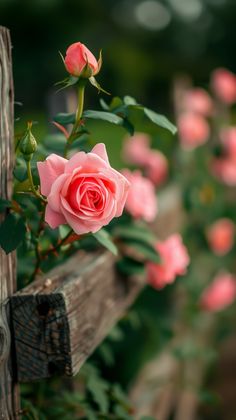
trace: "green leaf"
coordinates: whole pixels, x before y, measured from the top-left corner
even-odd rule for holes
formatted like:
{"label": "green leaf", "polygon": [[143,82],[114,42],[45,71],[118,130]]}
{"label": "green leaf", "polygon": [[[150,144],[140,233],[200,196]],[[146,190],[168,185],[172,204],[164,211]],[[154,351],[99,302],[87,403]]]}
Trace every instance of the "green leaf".
{"label": "green leaf", "polygon": [[135,131],[135,129],[132,123],[126,118],[124,118],[123,122],[123,126],[128,132],[131,136],[133,136]]}
{"label": "green leaf", "polygon": [[123,107],[123,101],[118,97],[114,97],[111,102],[109,108],[111,112],[115,112],[118,109],[122,107]]}
{"label": "green leaf", "polygon": [[11,207],[11,201],[4,199],[0,197],[0,213],[4,212],[6,209]]}
{"label": "green leaf", "polygon": [[88,111],[84,111],[83,116],[85,118],[98,120],[102,120],[113,124],[122,126],[123,124],[123,118],[120,117],[114,114],[109,112],[102,111],[86,110]]}
{"label": "green leaf", "polygon": [[75,122],[75,113],[59,113],[54,117],[54,121],[60,124],[65,125],[70,124],[74,124]]}
{"label": "green leaf", "polygon": [[127,96],[124,97],[124,104],[129,106],[130,105],[137,105],[137,101],[133,98],[132,97],[127,95]]}
{"label": "green leaf", "polygon": [[155,124],[170,131],[173,135],[174,134],[178,131],[177,130],[176,126],[171,123],[166,117],[151,110],[147,108],[144,108],[144,114]]}
{"label": "green leaf", "polygon": [[89,78],[89,81],[91,84],[93,86],[100,92],[98,93],[102,92],[108,95],[110,95],[110,93],[103,89],[100,84],[96,81],[96,80],[93,76]]}
{"label": "green leaf", "polygon": [[132,241],[129,240],[125,242],[130,248],[132,248],[146,260],[149,261],[151,261],[158,264],[159,262],[160,264],[160,257],[159,255],[153,246],[148,243],[146,243],[135,241],[136,242]]}
{"label": "green leaf", "polygon": [[115,255],[118,255],[118,250],[114,243],[112,242],[111,237],[108,232],[104,229],[102,228],[97,232],[92,234],[100,244],[101,244]]}
{"label": "green leaf", "polygon": [[134,225],[127,225],[119,226],[114,229],[113,234],[116,237],[122,238],[123,239],[140,241],[148,244],[152,245],[155,243],[156,239],[155,235],[153,235],[151,231],[144,226],[137,225],[133,224]]}
{"label": "green leaf", "polygon": [[56,83],[55,82],[55,86],[61,86],[61,88],[59,88],[57,92],[61,91],[62,90],[67,88],[68,87],[75,85],[79,80],[79,78],[77,77],[75,77],[71,75],[70,76],[64,79],[63,80]]}
{"label": "green leaf", "polygon": [[20,182],[22,182],[26,180],[28,178],[26,165],[24,160],[19,158],[17,159],[17,163],[13,171],[13,174],[16,179]]}
{"label": "green leaf", "polygon": [[6,253],[7,254],[16,249],[18,246],[23,240],[25,236],[26,230],[25,224],[23,219],[21,218],[17,218],[13,214],[9,214],[5,219],[0,226],[0,245],[2,248]]}
{"label": "green leaf", "polygon": [[88,389],[91,393],[92,394],[95,401],[98,405],[102,413],[108,413],[109,403],[107,392],[109,385],[102,379],[94,375],[90,375],[88,379],[87,386]]}
{"label": "green leaf", "polygon": [[135,275],[143,275],[145,272],[145,268],[143,264],[132,259],[128,257],[125,257],[123,258],[117,262],[117,268],[120,273],[126,276]]}
{"label": "green leaf", "polygon": [[102,97],[100,100],[100,104],[102,108],[106,111],[109,111],[109,106],[108,105]]}

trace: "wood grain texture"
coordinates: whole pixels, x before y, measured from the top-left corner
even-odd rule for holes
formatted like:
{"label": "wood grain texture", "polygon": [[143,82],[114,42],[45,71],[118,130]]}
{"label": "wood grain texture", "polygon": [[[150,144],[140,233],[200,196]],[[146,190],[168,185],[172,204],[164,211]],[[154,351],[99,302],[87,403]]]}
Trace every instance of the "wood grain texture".
{"label": "wood grain texture", "polygon": [[[98,253],[87,253],[80,251],[65,263],[38,279],[11,298],[11,302],[17,359],[18,380],[24,382],[50,377],[55,373],[72,376],[77,373],[82,365],[109,332],[116,323],[125,313],[145,284],[145,279],[140,277],[126,278],[119,276],[115,267],[115,257],[109,252],[104,250]],[[162,221],[166,224],[167,235],[176,230],[179,226],[174,223],[172,217],[178,221],[177,212],[179,212],[180,195],[175,187],[171,186],[162,196],[161,200],[163,204],[158,217],[158,223],[164,228]],[[172,232],[170,232],[170,218]]]}
{"label": "wood grain texture", "polygon": [[72,376],[77,373],[84,362],[103,339],[133,301],[143,286],[143,280],[136,278],[119,278],[114,266],[114,258],[109,251],[91,254],[78,253],[61,266],[56,268],[47,275],[15,295],[11,300],[17,357],[18,375],[19,381],[23,382],[49,377],[55,373]]}
{"label": "wood grain texture", "polygon": [[[11,337],[9,323],[8,298],[14,293],[16,285],[15,265],[15,252],[7,256],[0,248],[0,419],[8,420],[17,418],[18,405],[17,388],[14,377],[11,360]],[[14,144],[13,137],[13,85],[11,59],[11,45],[9,31],[5,28],[0,26],[0,197],[7,199],[11,199],[12,187],[12,178],[13,158],[14,154],[13,149]]]}

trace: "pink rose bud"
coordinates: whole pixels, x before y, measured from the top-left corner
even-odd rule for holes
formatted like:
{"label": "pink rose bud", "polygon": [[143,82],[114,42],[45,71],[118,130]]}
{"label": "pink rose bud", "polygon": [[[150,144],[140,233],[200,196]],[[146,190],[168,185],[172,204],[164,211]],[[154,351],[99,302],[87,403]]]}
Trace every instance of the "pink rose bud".
{"label": "pink rose bud", "polygon": [[214,91],[220,100],[224,103],[229,105],[235,102],[236,100],[236,77],[233,73],[228,70],[223,68],[220,68],[215,70],[212,74],[212,79],[211,81],[212,87]]}
{"label": "pink rose bud", "polygon": [[225,255],[230,251],[232,247],[234,242],[234,238],[235,228],[234,224],[231,220],[226,218],[222,218],[217,221],[208,228],[207,233],[207,237],[209,245],[213,252],[217,255]]}
{"label": "pink rose bud", "polygon": [[233,303],[235,299],[236,295],[236,280],[234,276],[227,272],[225,273],[221,273],[217,275],[213,281],[204,291],[200,299],[200,303],[203,308],[208,311],[219,311],[225,308]]}
{"label": "pink rose bud", "polygon": [[190,261],[188,253],[186,248],[183,243],[180,234],[173,234],[168,238],[164,241],[156,243],[156,249],[161,259],[160,265],[152,262],[147,262],[147,269],[148,283],[159,290],[168,284],[173,283],[176,277],[180,275],[184,275],[187,267]]}
{"label": "pink rose bud", "polygon": [[78,152],[68,160],[61,157],[55,154],[51,154],[44,162],[37,162],[40,179],[41,194],[47,197],[48,202],[46,209],[45,220],[52,229],[62,224],[67,224],[79,235],[91,232],[97,232],[101,227],[106,225],[115,217],[120,217],[123,211],[129,188],[129,183],[125,177],[110,166],[107,155],[105,145],[101,143],[95,146],[90,153]]}
{"label": "pink rose bud", "polygon": [[136,133],[135,135],[131,137],[127,137],[124,139],[123,154],[124,160],[129,163],[139,166],[143,166],[146,164],[147,156],[149,152],[150,141],[150,137],[147,134],[143,133]]}
{"label": "pink rose bud", "polygon": [[151,150],[153,151],[150,151],[146,158],[145,170],[145,174],[156,186],[160,186],[161,185],[167,180],[168,174],[168,163],[167,159],[164,155],[164,154],[159,151],[155,150]]}
{"label": "pink rose bud", "polygon": [[236,186],[236,162],[234,159],[226,158],[216,158],[218,159],[214,159],[212,163],[210,168],[213,175],[220,180],[220,181],[228,186]]}
{"label": "pink rose bud", "polygon": [[66,69],[72,76],[79,77],[88,78],[97,74],[100,70],[101,64],[101,60],[97,61],[95,57],[85,45],[79,42],[71,44],[66,52],[66,55],[64,60]]}
{"label": "pink rose bud", "polygon": [[187,150],[191,150],[203,144],[208,140],[209,134],[209,126],[207,121],[201,116],[197,114],[191,113],[183,113],[178,119],[178,125],[181,147]]}
{"label": "pink rose bud", "polygon": [[142,219],[148,222],[152,222],[155,218],[157,214],[157,199],[154,186],[149,179],[142,176],[141,172],[137,170],[133,172],[129,171],[128,169],[124,169],[122,172],[125,177],[127,178],[130,183],[130,187],[127,198],[125,206],[127,212],[131,214],[135,219]]}
{"label": "pink rose bud", "polygon": [[234,159],[236,162],[236,126],[232,126],[234,127],[228,127],[222,130],[221,135],[221,139],[226,153],[230,159]]}
{"label": "pink rose bud", "polygon": [[212,114],[213,108],[213,102],[209,94],[204,89],[198,88],[194,88],[186,92],[184,99],[184,108],[186,111],[200,114],[204,116],[208,116]]}

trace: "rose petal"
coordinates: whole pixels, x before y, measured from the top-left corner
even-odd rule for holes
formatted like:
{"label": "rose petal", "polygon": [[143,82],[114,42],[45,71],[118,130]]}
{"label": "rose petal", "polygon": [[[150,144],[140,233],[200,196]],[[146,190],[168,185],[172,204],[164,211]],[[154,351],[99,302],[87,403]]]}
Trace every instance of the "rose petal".
{"label": "rose petal", "polygon": [[62,224],[66,224],[66,220],[62,213],[55,212],[49,205],[46,206],[45,216],[45,220],[49,225],[50,227],[54,229],[55,228]]}
{"label": "rose petal", "polygon": [[48,196],[50,193],[52,185],[54,182],[58,177],[59,176],[64,173],[65,166],[68,161],[65,159],[55,154],[51,154],[44,162],[38,162],[37,164],[40,180],[40,186],[41,194]]}
{"label": "rose petal", "polygon": [[105,144],[103,143],[99,143],[95,145],[91,151],[91,153],[93,153],[99,156],[100,157],[109,164],[109,161],[107,153]]}

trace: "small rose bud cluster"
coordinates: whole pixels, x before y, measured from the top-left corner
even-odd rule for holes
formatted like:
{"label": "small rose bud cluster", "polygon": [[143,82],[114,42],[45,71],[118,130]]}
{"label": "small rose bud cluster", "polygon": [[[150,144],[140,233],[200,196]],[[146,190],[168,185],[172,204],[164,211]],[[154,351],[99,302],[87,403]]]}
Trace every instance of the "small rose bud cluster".
{"label": "small rose bud cluster", "polygon": [[166,158],[162,152],[150,148],[150,143],[151,139],[147,134],[141,133],[137,133],[133,136],[124,139],[123,156],[125,161],[131,164],[136,165],[143,168],[145,174],[153,183],[157,187],[161,186],[165,182],[167,178],[168,172],[168,163]]}

